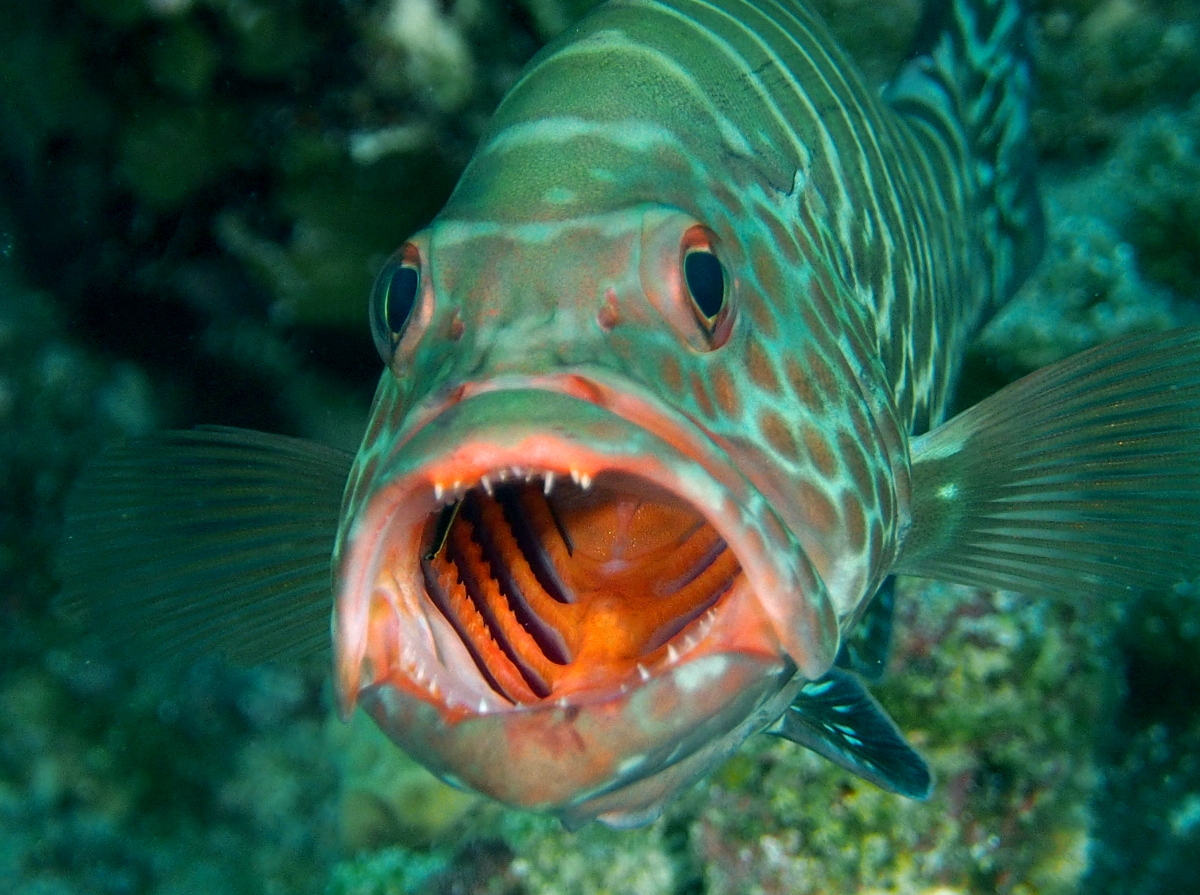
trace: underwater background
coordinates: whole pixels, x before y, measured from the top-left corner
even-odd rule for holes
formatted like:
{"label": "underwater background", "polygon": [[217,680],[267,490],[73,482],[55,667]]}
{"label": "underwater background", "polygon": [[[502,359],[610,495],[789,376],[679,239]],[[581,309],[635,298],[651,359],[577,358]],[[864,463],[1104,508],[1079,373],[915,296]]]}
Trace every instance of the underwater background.
{"label": "underwater background", "polygon": [[[788,742],[759,738],[645,829],[621,834],[593,824],[577,833],[445,787],[387,743],[361,715],[346,726],[333,717],[326,667],[236,669],[213,659],[171,674],[57,616],[54,559],[65,495],[78,468],[109,441],[211,422],[295,434],[354,450],[380,366],[366,327],[366,294],[382,259],[440,208],[495,105],[532,52],[592,4],[578,0],[4,0],[0,44],[0,892],[15,895],[249,893],[495,895],[732,895],[736,893],[1012,893],[1016,895],[1187,895],[1200,892],[1200,592],[1148,593],[1124,605],[1050,603],[1005,593],[904,579],[898,587],[896,645],[878,697],[935,769],[938,788],[926,804],[884,793]],[[1031,0],[1032,47],[1040,93],[1034,119],[1048,219],[1047,254],[1032,280],[973,346],[959,394],[963,406],[1037,367],[1121,334],[1200,323],[1200,4],[1193,0]],[[874,83],[882,83],[902,59],[921,15],[920,0],[819,0],[816,4]]]}

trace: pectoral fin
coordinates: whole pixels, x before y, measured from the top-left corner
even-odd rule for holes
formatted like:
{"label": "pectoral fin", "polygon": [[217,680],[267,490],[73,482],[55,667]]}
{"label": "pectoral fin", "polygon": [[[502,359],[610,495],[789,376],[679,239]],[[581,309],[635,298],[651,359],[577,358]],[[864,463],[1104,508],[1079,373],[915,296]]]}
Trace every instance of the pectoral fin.
{"label": "pectoral fin", "polygon": [[106,452],[85,469],[68,500],[60,570],[64,586],[61,607],[121,647],[133,639],[143,656],[195,658],[210,651],[221,651],[238,661],[252,663],[271,658],[299,658],[328,649],[331,602],[330,564],[342,493],[352,459],[349,454],[297,439],[237,429],[209,428],[151,436]]}
{"label": "pectoral fin", "polygon": [[889,654],[894,624],[895,576],[890,574],[880,586],[864,612],[843,642],[835,661],[836,666],[851,671],[872,682],[878,681],[883,675]]}
{"label": "pectoral fin", "polygon": [[913,442],[912,449],[912,526],[905,538],[896,572],[1057,597],[1123,596],[1133,589],[1171,589],[1200,574],[1200,329],[1184,329],[1114,342],[1050,365],[1005,388]]}

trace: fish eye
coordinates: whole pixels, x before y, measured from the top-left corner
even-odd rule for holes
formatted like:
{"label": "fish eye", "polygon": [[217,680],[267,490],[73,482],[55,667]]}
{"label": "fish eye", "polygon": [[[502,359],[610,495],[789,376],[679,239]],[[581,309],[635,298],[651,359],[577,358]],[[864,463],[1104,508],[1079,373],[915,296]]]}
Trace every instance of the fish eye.
{"label": "fish eye", "polygon": [[690,297],[702,324],[711,331],[724,305],[725,297],[725,280],[723,268],[718,258],[710,249],[700,248],[686,252],[683,263],[685,283]]}
{"label": "fish eye", "polygon": [[701,331],[698,335],[705,350],[713,350],[720,347],[728,337],[731,323],[730,304],[730,278],[718,254],[719,245],[717,236],[710,228],[702,224],[693,224],[684,231],[680,247],[679,266],[678,308],[682,316],[694,319]]}
{"label": "fish eye", "polygon": [[419,251],[409,242],[388,260],[375,280],[371,297],[371,327],[376,346],[385,363],[390,365],[403,338],[417,312],[421,286],[421,272]]}

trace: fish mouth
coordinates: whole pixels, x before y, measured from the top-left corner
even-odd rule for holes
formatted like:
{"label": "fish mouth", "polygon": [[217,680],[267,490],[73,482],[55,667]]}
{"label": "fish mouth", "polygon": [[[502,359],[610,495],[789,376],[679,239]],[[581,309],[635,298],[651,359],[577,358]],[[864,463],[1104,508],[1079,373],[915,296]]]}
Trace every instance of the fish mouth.
{"label": "fish mouth", "polygon": [[620,471],[562,474],[520,466],[498,469],[472,487],[456,491],[444,507],[426,519],[421,536],[421,573],[427,597],[437,615],[455,631],[476,669],[496,697],[518,707],[608,694],[615,685],[643,682],[689,653],[715,622],[717,604],[744,576],[736,555],[702,514],[673,494],[648,481]]}
{"label": "fish mouth", "polygon": [[590,389],[587,397],[541,387],[480,389],[429,415],[385,458],[359,460],[375,466],[373,486],[345,533],[334,619],[335,685],[344,717],[360,699],[392,739],[438,773],[512,804],[588,812],[607,792],[644,787],[628,804],[653,802],[691,759],[725,738],[754,732],[796,673],[812,679],[827,670],[837,649],[836,619],[822,583],[779,521],[728,461],[662,412]]}

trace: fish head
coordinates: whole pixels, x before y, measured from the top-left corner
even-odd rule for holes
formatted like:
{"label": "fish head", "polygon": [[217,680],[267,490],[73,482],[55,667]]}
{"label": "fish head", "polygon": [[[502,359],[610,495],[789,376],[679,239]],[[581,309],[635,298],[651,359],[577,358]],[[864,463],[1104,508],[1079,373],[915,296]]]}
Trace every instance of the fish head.
{"label": "fish head", "polygon": [[344,715],[361,702],[394,741],[445,779],[520,807],[551,811],[571,826],[595,818],[617,825],[645,821],[676,790],[692,781],[783,711],[801,684],[828,670],[838,650],[839,616],[799,534],[764,490],[760,456],[739,450],[745,420],[728,420],[712,383],[741,383],[748,352],[739,320],[757,285],[736,272],[745,266],[745,247],[689,210],[646,204],[585,218],[504,227],[443,218],[405,245],[381,272],[372,301],[373,328],[387,367],[346,494],[335,562],[337,599],[334,623],[336,687]]}

